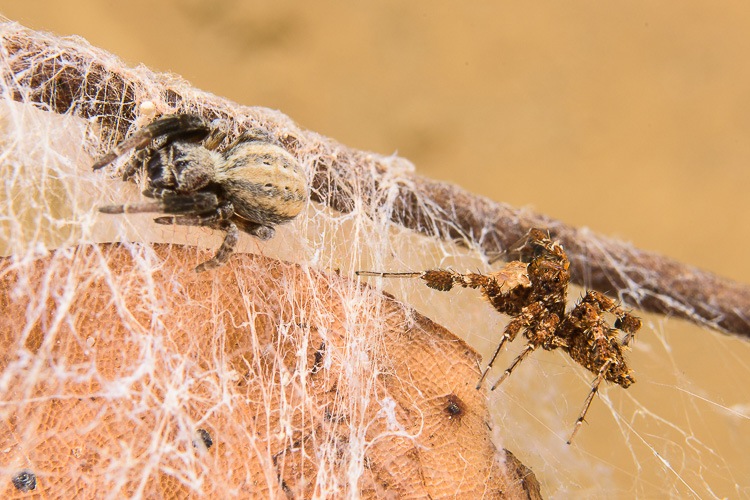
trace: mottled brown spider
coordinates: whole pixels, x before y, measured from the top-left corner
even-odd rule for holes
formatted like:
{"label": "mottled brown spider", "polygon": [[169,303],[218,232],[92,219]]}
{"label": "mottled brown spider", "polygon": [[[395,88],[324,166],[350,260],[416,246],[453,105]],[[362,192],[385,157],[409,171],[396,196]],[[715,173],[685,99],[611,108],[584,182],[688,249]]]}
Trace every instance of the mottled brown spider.
{"label": "mottled brown spider", "polygon": [[125,169],[123,179],[129,178],[144,167],[148,182],[143,194],[155,201],[99,207],[100,212],[111,214],[155,212],[172,215],[154,219],[155,223],[208,227],[226,232],[225,239],[213,258],[194,268],[197,273],[218,267],[228,260],[236,245],[240,229],[264,241],[274,236],[276,225],[292,220],[300,213],[308,199],[307,183],[302,168],[292,155],[273,140],[267,132],[257,128],[249,129],[222,150],[217,150],[227,136],[220,120],[211,123],[199,115],[175,114],[160,118],[137,131],[95,162],[92,169],[98,170],[134,148],[136,152]]}
{"label": "mottled brown spider", "polygon": [[457,395],[453,394],[449,394],[445,399],[444,412],[447,416],[448,420],[453,420],[460,421],[465,413],[465,404]]}
{"label": "mottled brown spider", "polygon": [[[512,342],[522,331],[527,341],[526,346],[491,388],[493,390],[508,377],[517,366],[537,348],[549,350],[562,349],[575,361],[597,375],[567,444],[569,444],[580,427],[602,381],[606,380],[627,388],[635,381],[623,355],[623,351],[641,325],[640,320],[621,309],[615,301],[596,291],[588,291],[570,312],[566,313],[568,287],[570,280],[569,261],[562,247],[538,229],[533,229],[508,251],[509,255],[518,255],[519,261],[511,261],[500,271],[488,274],[472,273],[463,274],[449,269],[438,269],[415,273],[384,273],[358,271],[357,275],[388,277],[420,277],[429,287],[445,292],[456,286],[480,289],[483,296],[498,311],[511,317],[497,348],[477,384],[478,390],[505,342]],[[610,327],[605,318],[605,312],[615,316],[614,328]],[[617,333],[618,329],[624,333],[622,340]]]}

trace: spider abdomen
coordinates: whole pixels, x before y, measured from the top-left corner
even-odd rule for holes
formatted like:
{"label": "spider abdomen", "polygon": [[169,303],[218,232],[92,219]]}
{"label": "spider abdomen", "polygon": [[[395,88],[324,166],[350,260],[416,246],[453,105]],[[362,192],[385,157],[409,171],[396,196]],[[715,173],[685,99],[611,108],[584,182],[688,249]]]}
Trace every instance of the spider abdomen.
{"label": "spider abdomen", "polygon": [[237,145],[225,154],[224,160],[216,169],[214,181],[222,187],[227,199],[232,202],[236,214],[243,218],[265,225],[274,225],[288,221],[296,217],[304,207],[308,199],[307,184],[303,171],[291,154],[278,145],[256,141]]}

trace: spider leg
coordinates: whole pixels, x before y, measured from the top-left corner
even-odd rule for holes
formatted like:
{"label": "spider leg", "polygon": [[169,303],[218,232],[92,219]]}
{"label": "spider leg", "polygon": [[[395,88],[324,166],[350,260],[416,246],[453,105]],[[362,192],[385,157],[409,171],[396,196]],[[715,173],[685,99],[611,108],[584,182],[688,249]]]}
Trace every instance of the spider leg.
{"label": "spider leg", "polygon": [[[225,231],[226,235],[221,245],[213,257],[197,266],[194,271],[198,273],[217,268],[227,262],[237,244],[239,237],[239,230],[237,226],[233,221],[229,220],[234,214],[234,210],[231,202],[226,201],[216,207],[214,212],[207,215],[196,214],[192,215],[157,217],[154,221],[160,224],[171,224],[187,226],[196,226],[209,227],[213,229]],[[257,225],[256,231],[263,235],[259,228],[265,228],[265,226]]]}
{"label": "spider leg", "polygon": [[545,248],[546,242],[549,242],[549,233],[548,231],[535,228],[531,228],[513,244],[508,247],[503,251],[489,260],[489,264],[492,264],[504,256],[509,260],[513,260],[518,259],[524,262],[528,263],[534,258],[539,257]]}
{"label": "spider leg", "polygon": [[[532,320],[543,313],[542,306],[538,303],[534,303],[524,308],[520,314],[512,319],[506,326],[504,334],[496,350],[487,367],[483,373],[475,389],[480,389],[482,382],[492,367],[502,347],[506,340],[512,342],[516,337],[519,331],[524,328],[528,329],[530,327]],[[489,390],[494,390],[501,381],[497,381]],[[508,375],[504,375],[501,380],[503,380]]]}
{"label": "spider leg", "polygon": [[239,231],[236,225],[231,221],[227,220],[223,220],[209,226],[215,229],[226,231],[226,235],[222,244],[212,258],[196,266],[194,272],[199,273],[219,267],[228,261],[235,248],[239,238]]}
{"label": "spider leg", "polygon": [[[520,317],[508,324],[509,328],[513,322],[519,320],[519,325],[526,328],[525,335],[528,341],[526,346],[505,371],[499,380],[489,390],[493,390],[498,386],[510,375],[517,365],[532,353],[536,348],[541,347],[547,350],[552,350],[564,346],[564,341],[558,338],[556,334],[560,321],[558,316],[554,314],[547,314],[537,302],[526,308]],[[536,322],[531,320],[537,318]]]}
{"label": "spider leg", "polygon": [[126,181],[133,177],[138,170],[142,168],[146,161],[155,151],[151,148],[145,148],[138,151],[128,162],[123,172],[122,179],[124,181]]}
{"label": "spider leg", "polygon": [[110,214],[135,213],[153,213],[158,212],[172,214],[184,214],[208,212],[217,208],[218,204],[218,199],[215,194],[206,192],[199,192],[189,195],[165,195],[152,201],[131,203],[120,205],[110,205],[98,207],[100,212]]}
{"label": "spider leg", "polygon": [[578,304],[588,303],[596,305],[600,310],[609,312],[617,317],[613,327],[627,333],[622,342],[622,346],[627,346],[641,326],[641,321],[618,306],[617,302],[594,290],[587,292]]}
{"label": "spider leg", "polygon": [[194,271],[199,273],[219,267],[227,261],[234,250],[239,238],[239,232],[237,224],[227,219],[233,215],[233,209],[230,202],[226,202],[216,209],[216,212],[208,215],[192,215],[159,217],[153,220],[160,224],[173,224],[187,226],[196,226],[207,227],[226,232],[225,238],[213,257],[197,266]]}
{"label": "spider leg", "polygon": [[240,144],[248,142],[260,142],[275,143],[271,135],[266,131],[258,127],[254,127],[244,132],[228,145],[225,151],[231,151],[235,147]]}
{"label": "spider leg", "polygon": [[226,122],[223,120],[216,120],[211,124],[212,128],[210,134],[204,139],[203,146],[204,147],[209,150],[216,150],[219,146],[224,140],[227,136],[226,127]]}
{"label": "spider leg", "polygon": [[262,241],[270,240],[275,234],[275,230],[273,227],[249,221],[236,216],[233,217],[233,221],[240,230],[249,234],[257,238]]}
{"label": "spider leg", "polygon": [[358,276],[368,276],[389,278],[394,277],[420,277],[425,273],[421,272],[385,272],[367,271],[363,271],[359,270],[354,272]]}
{"label": "spider leg", "polygon": [[501,339],[498,345],[496,350],[487,366],[483,372],[476,386],[476,389],[479,390],[486,376],[491,369],[501,349],[504,344],[508,339],[508,335],[506,333]]}
{"label": "spider leg", "polygon": [[[486,376],[491,369],[502,347],[506,341],[513,341],[524,324],[521,318],[517,318],[509,322],[507,325],[503,336],[500,341],[497,348],[484,371],[483,372],[475,388],[479,390]],[[490,389],[493,390],[497,384],[497,383]]]}
{"label": "spider leg", "polygon": [[532,343],[528,343],[521,352],[515,359],[512,363],[505,371],[501,377],[495,383],[490,390],[493,390],[500,385],[525,358],[529,355],[536,349],[537,345]]}
{"label": "spider leg", "polygon": [[422,272],[389,272],[357,271],[354,273],[360,276],[373,276],[389,278],[395,277],[400,278],[407,278],[418,277],[425,281],[426,286],[439,291],[449,291],[455,286],[459,286],[476,289],[481,288],[485,296],[490,296],[488,290],[492,290],[492,292],[499,293],[502,285],[495,278],[477,273],[471,273],[463,274],[450,269],[433,269]]}
{"label": "spider leg", "polygon": [[[216,208],[216,213],[205,215],[188,215],[176,217],[168,216],[154,218],[155,223],[167,225],[173,224],[187,226],[211,226],[219,221],[231,219],[238,229],[251,235],[262,241],[270,240],[275,234],[275,228],[250,221],[241,218],[234,215],[234,210],[230,202],[225,202]],[[204,212],[204,210],[196,210],[196,212]]]}
{"label": "spider leg", "polygon": [[208,134],[211,129],[210,124],[202,117],[190,114],[176,114],[161,118],[138,130],[131,136],[122,141],[95,162],[92,167],[95,171],[107,165],[131,149],[141,149],[148,145],[154,138],[167,135],[170,141],[179,138],[200,140]]}
{"label": "spider leg", "polygon": [[213,208],[213,212],[201,215],[201,212],[206,212],[206,210],[194,209],[195,214],[191,214],[178,216],[155,217],[154,222],[165,225],[172,224],[186,226],[212,226],[221,221],[227,220],[233,216],[234,210],[231,202],[226,201]]}
{"label": "spider leg", "polygon": [[607,370],[612,362],[612,360],[607,360],[601,368],[589,394],[585,402],[582,410],[575,424],[574,429],[567,443],[570,444],[581,426],[588,411],[592,403],[594,397],[598,391],[600,385],[605,378]]}

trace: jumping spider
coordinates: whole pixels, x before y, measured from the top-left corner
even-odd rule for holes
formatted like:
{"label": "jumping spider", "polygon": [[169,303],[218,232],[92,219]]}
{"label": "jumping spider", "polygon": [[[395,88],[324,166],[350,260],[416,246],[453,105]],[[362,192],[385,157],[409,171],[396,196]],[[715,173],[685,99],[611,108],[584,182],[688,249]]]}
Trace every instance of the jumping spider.
{"label": "jumping spider", "polygon": [[123,180],[130,178],[144,166],[148,182],[143,194],[155,201],[99,207],[99,211],[110,214],[157,212],[171,215],[154,219],[155,223],[208,227],[226,232],[224,240],[213,258],[195,267],[197,273],[218,267],[228,260],[236,245],[240,229],[264,241],[274,236],[274,226],[291,220],[299,214],[308,199],[307,183],[302,168],[291,154],[274,141],[265,131],[255,128],[248,130],[222,150],[218,149],[228,134],[219,125],[194,114],[175,114],[160,118],[140,129],[95,162],[92,169],[97,170],[109,164],[132,148],[136,151],[125,170]]}
{"label": "jumping spider", "polygon": [[[487,275],[476,273],[462,274],[452,270],[438,269],[415,273],[387,273],[358,271],[356,275],[388,277],[418,277],[424,280],[427,286],[440,291],[447,291],[457,286],[479,289],[495,310],[511,317],[497,348],[477,384],[478,390],[505,342],[512,342],[522,330],[527,341],[526,346],[491,388],[493,390],[508,377],[517,366],[536,349],[540,347],[547,350],[562,349],[575,361],[597,375],[569,440],[568,445],[580,427],[602,381],[606,380],[627,388],[635,381],[623,355],[623,351],[641,325],[640,320],[621,309],[616,302],[596,291],[588,291],[570,312],[566,313],[567,294],[570,278],[569,261],[561,246],[539,229],[532,230],[509,250],[509,254],[518,255],[521,260],[508,263],[504,269]],[[604,313],[612,313],[616,318],[613,329],[605,320]],[[617,330],[624,332],[624,338],[618,339]]]}

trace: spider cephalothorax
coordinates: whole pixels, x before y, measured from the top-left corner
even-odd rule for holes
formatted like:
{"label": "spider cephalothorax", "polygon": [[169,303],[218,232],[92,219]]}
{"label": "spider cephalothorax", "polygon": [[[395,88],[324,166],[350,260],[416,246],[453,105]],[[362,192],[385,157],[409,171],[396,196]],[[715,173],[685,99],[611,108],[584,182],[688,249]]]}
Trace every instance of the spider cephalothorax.
{"label": "spider cephalothorax", "polygon": [[[561,245],[553,241],[541,230],[531,229],[528,234],[507,251],[508,255],[517,256],[519,260],[510,262],[501,270],[487,275],[476,273],[463,274],[449,269],[437,269],[415,273],[387,273],[358,271],[358,275],[390,277],[421,277],[429,287],[445,292],[457,286],[479,289],[495,310],[511,317],[497,348],[477,384],[479,389],[505,342],[514,340],[521,331],[527,340],[526,345],[500,378],[491,388],[492,391],[511,374],[515,367],[537,348],[549,350],[562,349],[575,361],[597,375],[571,436],[571,440],[579,428],[602,381],[607,380],[626,388],[635,382],[623,356],[623,350],[641,325],[640,320],[621,309],[616,302],[596,291],[588,291],[570,312],[566,313],[568,284],[570,280],[569,261]],[[604,316],[606,312],[615,315],[614,328],[610,327]],[[625,333],[624,338],[619,339],[618,330]]]}
{"label": "spider cephalothorax", "polygon": [[300,213],[308,198],[307,184],[302,168],[292,155],[272,139],[265,131],[255,128],[246,131],[222,150],[217,149],[227,137],[218,120],[214,125],[200,116],[189,114],[177,114],[163,117],[140,129],[94,163],[93,170],[104,167],[134,147],[136,152],[126,168],[123,178],[127,179],[144,167],[148,182],[144,194],[156,201],[100,207],[102,213],[158,212],[172,215],[154,219],[157,223],[209,227],[225,231],[225,239],[213,258],[196,267],[196,273],[217,267],[227,261],[237,242],[239,229],[264,240],[274,236],[274,226],[291,220]]}

